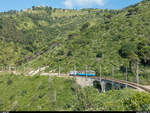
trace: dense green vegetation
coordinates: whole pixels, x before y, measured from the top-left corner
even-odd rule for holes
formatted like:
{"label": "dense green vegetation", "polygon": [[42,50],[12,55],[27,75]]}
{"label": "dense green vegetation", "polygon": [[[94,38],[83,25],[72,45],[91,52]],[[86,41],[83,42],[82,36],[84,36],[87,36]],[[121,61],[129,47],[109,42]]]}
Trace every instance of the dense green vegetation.
{"label": "dense green vegetation", "polygon": [[[87,10],[83,11],[66,10],[58,9],[53,9],[50,7],[34,7],[31,9],[29,9],[22,12],[15,11],[11,11],[2,13],[0,13],[0,39],[2,44],[0,44],[2,50],[6,51],[6,52],[1,51],[1,56],[6,56],[5,57],[5,59],[2,57],[0,59],[1,65],[12,65],[17,66],[21,64],[25,63],[33,59],[42,54],[60,46],[61,44],[69,34],[70,33],[74,31],[78,31],[81,29],[80,28],[87,19],[93,21],[95,20],[96,12],[98,11],[93,11],[90,16]],[[17,56],[15,57],[11,57],[10,55],[15,52],[16,52]],[[97,18],[103,16],[104,13],[97,16]],[[10,47],[11,48],[10,53],[8,52],[9,47]],[[5,50],[4,45],[5,43],[6,45],[6,50]],[[8,62],[7,60],[11,61],[13,62]],[[11,46],[7,47],[7,45]]]}
{"label": "dense green vegetation", "polygon": [[0,111],[56,111],[67,111],[86,111],[84,110],[93,111],[99,110],[108,111],[124,111],[128,110],[139,111],[146,111],[150,110],[150,96],[148,93],[142,92],[138,92],[132,89],[127,89],[116,91],[115,90],[109,91],[105,93],[99,93],[97,89],[93,87],[89,87],[81,88],[76,84],[75,79],[71,79],[52,77],[44,76],[46,77],[39,76],[37,75],[33,77],[26,77],[22,75],[18,75],[18,76],[11,74],[1,74],[0,77],[0,93],[1,91],[0,100]]}
{"label": "dense green vegetation", "polygon": [[[12,66],[17,67],[18,72],[25,73],[25,68],[28,71],[42,67],[49,66],[44,72],[58,72],[58,67],[60,67],[61,72],[66,73],[75,68],[78,70],[83,70],[87,67],[88,70],[95,70],[98,76],[100,73],[100,66],[101,64],[102,76],[112,78],[112,68],[114,68],[114,79],[126,79],[125,73],[128,72],[128,81],[136,82],[136,75],[137,65],[139,65],[139,76],[141,84],[150,84],[150,0],[143,0],[142,2],[137,4],[120,10],[94,9],[68,10],[64,9],[59,9],[48,7],[38,7],[34,6],[30,9],[26,9],[23,11],[17,11],[11,10],[7,12],[0,12],[0,71],[2,69],[7,70],[5,66]],[[143,92],[138,92],[132,89],[127,89],[116,91],[112,90],[105,93],[101,93],[94,87],[88,87],[82,88],[76,83],[74,79],[44,76],[44,77],[37,75],[32,77],[28,76],[3,73],[1,71],[0,78],[0,111],[59,111],[63,110],[72,111],[83,111],[88,110],[93,111],[98,110],[103,111],[124,111],[131,110],[146,111],[150,110],[150,94]]]}
{"label": "dense green vegetation", "polygon": [[24,66],[34,68],[49,66],[49,67],[46,71],[54,70],[58,71],[58,65],[62,66],[61,67],[61,72],[68,72],[76,66],[78,70],[85,70],[85,66],[88,66],[88,70],[89,69],[95,70],[98,74],[99,70],[100,63],[102,67],[102,76],[111,76],[113,65],[115,68],[115,78],[124,79],[124,69],[127,67],[129,75],[128,80],[135,82],[136,68],[138,63],[139,64],[141,84],[150,84],[150,37],[149,39],[150,31],[150,20],[149,22],[150,14],[150,0],[143,0],[142,2],[132,6],[119,10],[111,10],[91,9],[73,10],[59,9],[48,7],[37,7],[33,6],[32,9],[27,9],[23,11],[11,11],[0,13],[0,57],[0,66],[7,66],[9,65],[14,66]]}

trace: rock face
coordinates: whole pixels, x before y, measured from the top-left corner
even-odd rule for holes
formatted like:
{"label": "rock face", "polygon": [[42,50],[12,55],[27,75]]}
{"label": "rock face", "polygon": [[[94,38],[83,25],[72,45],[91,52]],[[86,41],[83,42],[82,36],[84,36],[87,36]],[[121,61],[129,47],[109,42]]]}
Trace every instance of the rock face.
{"label": "rock face", "polygon": [[38,74],[40,72],[45,70],[48,66],[40,68],[37,70],[32,70],[31,72],[27,73],[32,76]]}
{"label": "rock face", "polygon": [[149,89],[150,89],[150,85],[148,86],[143,86],[145,87]]}
{"label": "rock face", "polygon": [[85,78],[81,77],[76,77],[76,80],[77,84],[78,84],[82,87],[89,86],[93,86],[93,80],[91,79],[86,78],[84,77]]}

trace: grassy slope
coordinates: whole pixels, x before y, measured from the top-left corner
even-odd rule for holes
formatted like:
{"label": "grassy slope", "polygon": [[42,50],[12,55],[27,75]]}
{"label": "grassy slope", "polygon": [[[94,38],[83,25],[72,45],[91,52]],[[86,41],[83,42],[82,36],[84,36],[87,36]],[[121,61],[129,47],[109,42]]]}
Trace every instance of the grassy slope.
{"label": "grassy slope", "polygon": [[[102,94],[98,92],[95,88],[89,87],[82,89],[75,83],[73,79],[65,79],[53,77],[50,79],[47,77],[37,76],[39,75],[32,77],[26,77],[22,75],[17,76],[15,75],[1,74],[0,83],[0,93],[1,91],[0,100],[0,110],[3,111],[16,111],[14,110],[21,111],[61,111],[65,110],[70,111],[83,111],[88,110],[92,111],[99,110],[114,111],[137,110],[145,110],[149,109],[146,106],[150,107],[149,105],[150,103],[148,98],[150,98],[149,94],[145,93],[137,92],[131,89],[122,90],[118,91],[110,91]],[[132,100],[130,104],[130,99],[132,99]],[[55,98],[55,93],[56,95],[56,101]]]}
{"label": "grassy slope", "polygon": [[[1,104],[0,106],[0,110],[4,111],[9,110],[15,110],[15,107],[17,107],[17,110],[28,110],[32,111],[41,110],[69,110],[69,107],[68,109],[66,108],[67,104],[72,103],[73,100],[75,96],[73,93],[72,89],[71,89],[74,82],[68,79],[56,78],[51,78],[52,80],[50,84],[48,77],[41,77],[37,76],[33,77],[25,77],[22,75],[18,76],[12,75],[1,75],[0,91],[1,93],[0,100]],[[55,97],[55,90],[56,92],[56,98],[57,102],[56,103],[54,99]],[[11,79],[12,83],[10,83],[10,82]],[[8,85],[8,82],[11,84]]]}

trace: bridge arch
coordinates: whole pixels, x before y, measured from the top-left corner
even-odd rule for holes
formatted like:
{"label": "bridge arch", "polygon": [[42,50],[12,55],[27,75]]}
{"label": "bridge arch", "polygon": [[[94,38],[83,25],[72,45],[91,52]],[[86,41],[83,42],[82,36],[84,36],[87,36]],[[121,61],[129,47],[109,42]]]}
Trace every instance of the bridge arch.
{"label": "bridge arch", "polygon": [[[136,89],[140,91],[145,91],[150,93],[150,89],[144,87],[144,86],[134,83],[126,81],[120,80],[116,80],[107,78],[93,77],[79,77],[79,76],[77,77],[75,76],[77,80],[77,83],[83,87],[86,86],[92,86],[94,85],[94,81],[96,81],[100,83],[100,82],[104,81],[106,86],[106,90],[107,92],[107,88],[109,89],[111,89],[107,87],[109,87],[114,86],[112,85],[113,83],[115,88],[113,89],[117,89],[115,90],[126,88],[126,87]],[[102,89],[102,87],[99,83],[98,87]]]}

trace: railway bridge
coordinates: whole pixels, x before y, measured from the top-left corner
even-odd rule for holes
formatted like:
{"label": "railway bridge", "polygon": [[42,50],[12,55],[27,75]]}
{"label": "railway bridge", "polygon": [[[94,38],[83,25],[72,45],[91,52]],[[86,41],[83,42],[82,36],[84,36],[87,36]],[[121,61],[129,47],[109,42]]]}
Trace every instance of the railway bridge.
{"label": "railway bridge", "polygon": [[76,76],[75,75],[76,81],[81,87],[90,86],[96,85],[98,89],[99,87],[100,91],[104,92],[109,90],[113,88],[114,89],[119,90],[117,89],[130,88],[137,89],[139,91],[145,91],[150,93],[150,88],[148,88],[142,85],[131,82],[121,80],[117,80],[108,78],[98,77],[84,77]]}
{"label": "railway bridge", "polygon": [[[112,88],[116,89],[125,88],[127,87],[136,89],[140,91],[145,91],[150,93],[150,86],[146,87],[142,85],[131,82],[120,80],[113,79],[100,77],[89,77],[75,76],[71,76],[76,78],[76,82],[82,87],[88,86],[92,86],[96,84],[100,89],[101,87],[102,92],[104,92]],[[63,74],[59,75],[58,73],[40,73],[40,75],[45,76],[45,75],[52,76],[52,75],[60,77],[72,77],[68,75],[70,74]],[[10,72],[13,72],[15,74],[19,74],[15,72],[15,73],[12,71]],[[30,74],[27,76],[33,76],[35,75],[30,75]],[[44,68],[46,67],[42,68],[42,69],[46,69]],[[37,72],[39,72],[38,69]]]}

